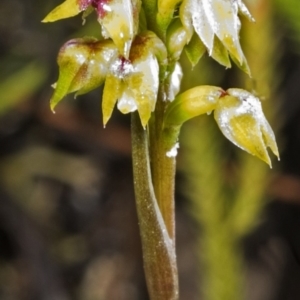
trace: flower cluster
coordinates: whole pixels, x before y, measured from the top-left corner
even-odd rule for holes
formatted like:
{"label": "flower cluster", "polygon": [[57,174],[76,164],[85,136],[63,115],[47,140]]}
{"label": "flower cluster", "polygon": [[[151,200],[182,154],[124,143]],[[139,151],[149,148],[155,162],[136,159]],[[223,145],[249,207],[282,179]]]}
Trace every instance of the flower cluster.
{"label": "flower cluster", "polygon": [[[246,60],[242,51],[239,40],[239,31],[241,26],[238,14],[240,12],[246,16],[249,20],[254,21],[246,7],[241,0],[184,0],[180,8],[180,19],[188,35],[188,39],[191,39],[194,31],[195,31],[207,49],[209,54],[212,55],[217,51],[224,53],[228,58],[228,53],[233,60],[240,66],[247,65]],[[214,48],[221,48],[223,47],[228,51],[224,51]],[[227,58],[227,67],[230,67],[230,62]]]}
{"label": "flower cluster", "polygon": [[167,54],[163,43],[151,32],[145,32],[134,39],[128,59],[120,55],[117,46],[110,40],[104,40],[100,41],[93,38],[86,38],[74,39],[67,42],[61,49],[58,56],[58,63],[60,71],[58,80],[56,84],[54,93],[50,101],[52,111],[66,94],[76,92],[76,95],[80,95],[92,90],[105,83],[102,105],[103,113],[103,121],[105,126],[111,115],[115,104],[118,100],[118,109],[123,113],[127,113],[138,110],[143,126],[145,127],[155,107],[159,83],[159,65],[164,65],[166,60]]}
{"label": "flower cluster", "polygon": [[[61,49],[58,56],[59,76],[51,101],[52,111],[66,94],[76,92],[75,96],[83,94],[105,83],[102,102],[103,120],[104,126],[108,122],[115,106],[123,113],[138,111],[143,127],[145,128],[155,108],[160,83],[168,77],[168,83],[164,90],[165,98],[170,101],[165,112],[164,121],[166,127],[179,128],[187,120],[200,114],[214,112],[215,119],[224,135],[236,145],[270,164],[270,160],[266,148],[269,147],[278,157],[278,152],[273,131],[264,116],[258,99],[246,91],[238,89],[230,89],[225,92],[220,87],[200,86],[178,95],[182,73],[178,61],[184,48],[192,64],[196,64],[205,51],[217,61],[227,67],[231,66],[230,58],[242,69],[250,75],[249,69],[239,41],[240,22],[238,14],[242,14],[252,21],[254,20],[241,0],[182,0],[160,0],[156,2],[135,0],[66,0],[56,8],[42,21],[49,22],[74,16],[82,12],[84,18],[94,11],[101,26],[103,39],[87,38],[74,39],[66,43]],[[147,21],[156,33],[147,30]],[[178,11],[178,18],[174,17]]]}
{"label": "flower cluster", "polygon": [[128,58],[132,41],[137,33],[139,21],[140,1],[130,0],[66,0],[47,15],[43,22],[52,22],[77,15],[81,12],[84,12],[86,16],[94,10],[96,11],[98,21],[101,25],[103,37],[112,39],[118,48],[121,54],[126,58]]}
{"label": "flower cluster", "polygon": [[[49,13],[42,22],[51,22],[74,16],[82,12],[84,18],[94,11],[101,26],[104,40],[100,41],[89,38],[72,40],[66,43],[60,51],[58,58],[60,73],[51,102],[52,109],[67,93],[76,92],[76,95],[84,94],[100,85],[106,80],[102,108],[103,106],[104,125],[110,117],[115,103],[118,100],[118,109],[123,113],[131,112],[135,110],[139,111],[143,126],[146,125],[155,106],[159,83],[158,74],[164,70],[168,59],[177,62],[184,46],[191,60],[195,64],[206,49],[213,58],[228,67],[230,66],[229,56],[249,73],[246,61],[239,43],[239,35],[240,22],[237,14],[239,10],[251,20],[253,19],[241,0],[184,0],[180,5],[179,14],[180,18],[174,19],[175,7],[181,1],[175,0],[158,0],[156,11],[143,11],[141,0],[66,0]],[[157,14],[157,19],[163,23],[161,30],[166,30],[166,46],[154,33],[149,31],[138,33],[140,15],[153,14]],[[173,91],[165,95],[170,101],[175,96]],[[170,70],[162,76],[172,76]]]}

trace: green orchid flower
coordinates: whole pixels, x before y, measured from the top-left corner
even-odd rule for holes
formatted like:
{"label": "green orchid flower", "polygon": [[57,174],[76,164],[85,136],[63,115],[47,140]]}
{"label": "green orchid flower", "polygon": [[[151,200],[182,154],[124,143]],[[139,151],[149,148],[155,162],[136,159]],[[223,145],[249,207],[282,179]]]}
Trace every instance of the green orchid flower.
{"label": "green orchid flower", "polygon": [[241,89],[233,88],[226,91],[226,95],[220,98],[214,111],[214,116],[217,123],[224,136],[237,146],[242,149],[266,162],[271,166],[271,161],[267,151],[268,146],[271,150],[279,159],[279,155],[274,133],[263,113],[259,99],[250,93]]}
{"label": "green orchid flower", "polygon": [[[159,85],[159,80],[164,74],[162,66],[166,65],[167,52],[161,40],[152,32],[146,32],[136,37],[131,48],[130,54],[128,59],[120,55],[118,49],[112,40],[104,40],[100,41],[93,38],[83,38],[70,40],[62,47],[58,55],[59,75],[58,81],[54,86],[55,90],[51,98],[50,102],[52,110],[68,93],[75,93],[75,96],[84,94],[96,88],[105,83],[102,106],[104,126],[108,122],[116,103],[119,110],[124,114],[138,110],[142,124],[145,127],[155,107]],[[176,93],[174,86],[171,93]]]}
{"label": "green orchid flower", "polygon": [[50,12],[42,22],[53,22],[58,20],[75,16],[81,12],[85,12],[87,14],[94,10],[96,11],[99,23],[102,25],[102,34],[104,38],[111,38],[119,49],[121,55],[128,58],[131,44],[138,30],[139,16],[140,7],[141,5],[139,0],[67,0]]}
{"label": "green orchid flower", "polygon": [[206,48],[210,56],[227,67],[231,66],[228,54],[238,66],[247,73],[250,74],[248,65],[240,45],[239,37],[239,33],[241,25],[238,15],[239,12],[246,16],[249,20],[254,21],[254,20],[246,7],[241,0],[184,0],[180,7],[180,18],[183,26],[187,33],[187,38],[188,42],[192,38],[194,31]]}
{"label": "green orchid flower", "polygon": [[104,90],[102,106],[103,112],[103,121],[105,126],[111,115],[116,101],[118,109],[124,114],[138,110],[143,127],[147,125],[149,119],[155,107],[159,85],[159,78],[164,75],[160,75],[162,67],[166,64],[167,54],[166,48],[160,39],[153,33],[149,31],[137,36],[132,45],[129,60],[120,58],[114,62],[110,69],[110,73],[107,77]]}

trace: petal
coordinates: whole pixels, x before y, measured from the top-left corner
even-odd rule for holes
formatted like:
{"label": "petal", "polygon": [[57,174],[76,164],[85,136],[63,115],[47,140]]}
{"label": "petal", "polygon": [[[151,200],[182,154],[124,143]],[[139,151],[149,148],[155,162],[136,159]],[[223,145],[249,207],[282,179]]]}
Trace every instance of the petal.
{"label": "petal", "polygon": [[134,96],[131,90],[127,89],[123,92],[123,93],[121,97],[118,101],[118,105],[117,106],[120,111],[124,114],[125,114],[136,111],[138,109],[137,104],[135,100]]}
{"label": "petal", "polygon": [[176,95],[179,93],[180,89],[181,81],[183,76],[183,72],[180,64],[177,62],[175,65],[174,69],[170,77],[170,82],[168,94],[168,99],[169,101],[173,101],[174,100]]}
{"label": "petal", "polygon": [[234,88],[232,88],[227,90],[228,94],[239,98],[245,101],[245,99],[252,105],[250,106],[256,108],[252,110],[255,115],[256,118],[260,125],[260,129],[261,129],[266,146],[270,148],[275,155],[279,158],[279,153],[278,148],[276,143],[276,139],[273,131],[271,127],[266,119],[262,110],[262,107],[260,102],[259,99],[247,91],[240,89]]}
{"label": "petal", "polygon": [[81,86],[75,96],[84,94],[100,86],[104,81],[109,70],[111,63],[118,58],[118,50],[110,39],[105,41],[101,41],[90,45],[91,49],[90,55],[89,55],[87,63],[87,68],[85,76],[80,79],[82,81]]}
{"label": "petal", "polygon": [[226,47],[231,54],[241,63],[243,62],[243,53],[239,41],[239,34],[240,22],[238,16],[238,9],[237,5],[234,1],[230,0],[203,0],[203,5],[205,13],[212,27],[214,32]]}
{"label": "petal", "polygon": [[178,60],[181,54],[183,49],[186,45],[188,41],[188,35],[181,22],[178,18],[172,22],[168,29],[167,34],[167,46],[168,52],[172,59],[176,61]]}
{"label": "petal", "polygon": [[240,69],[251,77],[251,71],[249,67],[248,63],[244,55],[243,58],[243,59],[241,63],[232,55],[230,53],[230,57],[232,60]]}
{"label": "petal", "polygon": [[103,83],[106,76],[112,63],[116,58],[118,54],[118,51],[112,41],[98,41],[92,38],[86,38],[82,39],[74,39],[66,43],[61,49],[58,56],[59,74],[59,78],[50,101],[52,111],[54,108],[67,93],[77,92],[77,96],[83,94],[99,86]]}
{"label": "petal", "polygon": [[151,112],[154,111],[156,102],[159,85],[159,66],[156,57],[150,53],[146,58],[140,59],[133,62],[134,71],[126,80],[128,87],[131,92],[136,103],[143,127],[146,126],[151,115]]}
{"label": "petal", "polygon": [[73,81],[88,58],[90,53],[90,49],[82,43],[84,41],[81,39],[74,39],[64,44],[59,53],[58,57],[59,73],[59,77],[55,87],[55,90],[51,98],[50,103],[51,109],[54,110],[55,106],[59,103],[64,96],[69,93],[75,91],[71,87]]}
{"label": "petal", "polygon": [[134,11],[134,9],[137,9],[130,0],[101,0],[97,2],[97,6],[96,8],[98,16],[98,20],[104,28],[103,34],[105,38],[112,38],[112,39],[118,48],[121,54],[126,58],[128,58],[132,41],[137,31],[138,27],[138,19],[134,16],[139,13]]}
{"label": "petal", "polygon": [[102,103],[102,105],[103,123],[105,127],[112,114],[116,101],[121,98],[124,88],[124,86],[120,78],[116,77],[111,74],[109,74],[106,78],[105,84],[103,92]]}
{"label": "petal", "polygon": [[147,31],[138,35],[135,39],[133,43],[130,55],[130,60],[133,62],[138,60],[142,60],[147,59],[150,55],[154,55],[159,63],[160,69],[160,78],[163,79],[166,75],[166,69],[168,62],[168,54],[165,45],[152,31]]}
{"label": "petal", "polygon": [[183,0],[182,4],[180,6],[180,10],[179,12],[181,21],[183,26],[187,33],[187,40],[189,41],[191,39],[194,32],[193,24],[192,19],[193,4],[193,0]]}
{"label": "petal", "polygon": [[271,162],[267,150],[268,145],[276,156],[278,153],[277,147],[274,134],[263,113],[259,99],[248,92],[240,89],[229,89],[227,92],[228,94],[220,99],[216,107],[214,114],[215,119],[225,137],[237,146],[251,154],[256,156],[267,163],[271,166]]}
{"label": "petal", "polygon": [[193,0],[193,4],[195,4],[191,6],[192,11],[192,15],[193,25],[195,30],[202,41],[207,48],[209,53],[209,55],[211,55],[213,50],[214,30],[214,23],[210,20],[211,16],[211,13],[207,13],[205,10],[205,6],[204,6],[207,0]]}
{"label": "petal", "polygon": [[80,5],[80,4],[78,0],[67,0],[52,10],[42,21],[43,22],[53,22],[62,19],[72,17],[78,14],[85,9],[85,7]]}
{"label": "petal", "polygon": [[254,22],[255,22],[255,19],[254,19],[246,6],[242,1],[243,0],[237,0],[239,11],[240,13],[246,17],[249,21]]}
{"label": "petal", "polygon": [[203,55],[206,51],[206,48],[196,33],[195,35],[195,32],[189,43],[185,48],[185,52],[187,56],[193,67],[197,64]]}
{"label": "petal", "polygon": [[221,42],[217,36],[214,37],[214,42],[213,51],[211,55],[213,59],[217,61],[220,64],[226,67],[226,68],[230,68],[231,66],[231,65],[227,49],[225,47]]}

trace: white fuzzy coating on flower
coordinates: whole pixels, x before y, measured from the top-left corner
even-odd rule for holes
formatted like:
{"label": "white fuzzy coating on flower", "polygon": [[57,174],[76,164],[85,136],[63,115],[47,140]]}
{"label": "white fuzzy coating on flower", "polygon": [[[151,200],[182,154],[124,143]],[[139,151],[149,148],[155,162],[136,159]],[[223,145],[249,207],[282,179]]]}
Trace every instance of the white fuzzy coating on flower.
{"label": "white fuzzy coating on flower", "polygon": [[175,157],[177,156],[179,147],[179,143],[177,143],[179,142],[175,143],[173,147],[166,153],[166,156],[170,158]]}
{"label": "white fuzzy coating on flower", "polygon": [[235,0],[237,3],[239,10],[240,13],[246,17],[249,21],[254,22],[255,22],[255,20],[252,16],[245,4],[244,4],[242,0]]}
{"label": "white fuzzy coating on flower", "polygon": [[119,99],[117,106],[120,111],[124,114],[125,114],[136,111],[137,109],[137,105],[135,100],[132,94],[129,90],[125,90],[123,94],[122,95],[121,99]]}
{"label": "white fuzzy coating on flower", "polygon": [[194,28],[196,32],[204,44],[208,49],[211,56],[213,48],[214,32],[214,27],[216,27],[215,21],[214,21],[212,12],[209,7],[206,6],[209,4],[207,0],[201,1],[203,0],[198,0],[196,1],[192,1],[193,4],[191,5],[192,13],[192,19]]}
{"label": "white fuzzy coating on flower", "polygon": [[212,55],[214,46],[214,37],[217,36],[229,52],[237,59],[240,64],[242,64],[244,60],[244,56],[239,41],[239,33],[241,24],[238,15],[239,11],[253,22],[253,19],[247,8],[241,0],[184,0],[181,6],[180,17],[183,25],[191,37],[191,33],[190,29],[191,25],[195,28],[194,29],[207,49],[209,54]]}
{"label": "white fuzzy coating on flower", "polygon": [[134,14],[131,0],[113,0],[106,4],[101,6],[102,11],[99,13],[98,20],[102,27],[102,35],[106,38],[112,38],[119,49],[122,55],[128,58],[131,44],[135,34],[135,30],[134,19],[133,14]]}
{"label": "white fuzzy coating on flower", "polygon": [[120,59],[116,59],[111,65],[110,68],[110,72],[116,77],[123,79],[131,73],[132,73],[134,69],[130,61],[126,60],[122,59],[124,58],[118,58]]}
{"label": "white fuzzy coating on flower", "polygon": [[175,97],[178,93],[180,90],[181,81],[183,76],[183,74],[181,66],[178,62],[177,64],[176,62],[174,70],[171,75],[170,86],[169,85],[168,99],[169,101],[173,101]]}
{"label": "white fuzzy coating on flower", "polygon": [[117,106],[120,111],[125,114],[138,110],[144,128],[154,110],[156,102],[159,85],[159,65],[155,56],[150,54],[141,59],[139,58],[132,62],[122,59],[118,60],[112,65],[111,70],[114,76],[119,78],[123,83],[125,87],[118,101],[118,105]]}
{"label": "white fuzzy coating on flower", "polygon": [[266,162],[271,166],[271,162],[266,149],[268,146],[279,159],[279,156],[274,133],[271,127],[266,119],[262,110],[262,107],[259,99],[247,91],[240,89],[230,89],[226,91],[227,95],[220,99],[217,107],[215,111],[215,118],[224,136],[237,146],[250,153],[257,156]]}
{"label": "white fuzzy coating on flower", "polygon": [[134,92],[136,97],[139,98],[141,97],[145,99],[145,101],[149,101],[151,105],[151,111],[154,111],[159,85],[159,66],[157,60],[154,55],[150,55],[144,60],[138,61],[138,64],[133,64],[134,68],[133,72],[139,75],[140,78],[139,85],[135,86]]}

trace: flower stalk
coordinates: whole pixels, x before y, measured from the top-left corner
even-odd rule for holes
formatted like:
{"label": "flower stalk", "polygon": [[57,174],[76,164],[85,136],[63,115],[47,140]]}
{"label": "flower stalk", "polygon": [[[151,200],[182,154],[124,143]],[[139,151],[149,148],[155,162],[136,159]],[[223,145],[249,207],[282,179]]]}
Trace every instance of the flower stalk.
{"label": "flower stalk", "polygon": [[138,114],[133,112],[131,129],[132,135],[132,154],[134,183],[136,202],[143,252],[144,266],[148,291],[151,299],[162,300],[174,300],[178,299],[178,285],[176,259],[174,244],[170,237],[160,210],[157,203],[153,187],[152,180],[149,157],[148,138],[147,133],[141,125]]}
{"label": "flower stalk", "polygon": [[[164,120],[166,102],[163,100],[164,94],[162,89],[159,94],[159,97],[154,116],[149,124],[150,138],[150,146],[151,168],[153,180],[153,185],[158,204],[166,226],[169,236],[172,241],[175,250],[175,197],[174,199],[175,186],[176,156],[166,156],[173,144],[168,143],[168,138],[163,130],[163,118]],[[176,141],[177,136],[173,137]]]}

